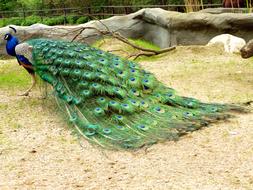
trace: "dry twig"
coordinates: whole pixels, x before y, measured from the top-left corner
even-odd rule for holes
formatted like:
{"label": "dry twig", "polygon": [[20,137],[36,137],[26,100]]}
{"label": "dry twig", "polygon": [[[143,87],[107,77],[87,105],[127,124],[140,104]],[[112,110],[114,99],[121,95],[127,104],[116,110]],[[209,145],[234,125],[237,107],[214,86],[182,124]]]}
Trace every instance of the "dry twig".
{"label": "dry twig", "polygon": [[[79,32],[72,38],[71,42],[75,41],[82,33],[83,31],[87,29],[94,30],[98,32],[98,35],[104,36],[107,35],[112,36],[112,37],[117,39],[124,43],[125,43],[138,50],[140,50],[140,52],[132,55],[129,55],[128,58],[133,58],[134,60],[141,56],[151,56],[160,54],[168,52],[175,49],[176,48],[175,46],[159,50],[150,49],[141,47],[133,43],[123,36],[118,32],[111,31],[107,25],[102,22],[102,21],[95,18],[100,24],[104,26],[105,30],[97,29],[99,28],[87,26],[88,27],[82,27],[70,32]],[[35,34],[32,34],[23,39],[22,42],[35,36]],[[83,37],[82,39],[84,39]]]}
{"label": "dry twig", "polygon": [[108,26],[107,26],[100,20],[95,19],[103,25],[106,30],[102,30],[95,27],[82,27],[78,34],[76,34],[72,40],[73,41],[86,29],[91,29],[96,30],[99,34],[104,36],[105,35],[109,35],[127,44],[136,49],[141,50],[141,52],[133,55],[128,56],[128,58],[134,57],[134,60],[141,56],[151,56],[161,54],[167,52],[168,52],[175,49],[176,48],[175,46],[159,50],[155,50],[141,47],[133,43],[123,36],[118,32],[114,32],[110,30]]}

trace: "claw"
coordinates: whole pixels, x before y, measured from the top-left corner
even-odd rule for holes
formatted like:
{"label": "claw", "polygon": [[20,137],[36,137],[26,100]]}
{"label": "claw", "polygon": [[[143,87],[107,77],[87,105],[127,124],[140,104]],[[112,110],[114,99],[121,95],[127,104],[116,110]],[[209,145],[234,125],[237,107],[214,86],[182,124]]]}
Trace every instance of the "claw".
{"label": "claw", "polygon": [[18,96],[29,96],[29,92],[31,91],[27,91],[21,94],[18,94]]}
{"label": "claw", "polygon": [[18,95],[21,96],[29,96],[29,94],[32,89],[36,84],[36,79],[35,74],[31,74],[32,80],[32,84],[29,89],[24,92],[24,93]]}

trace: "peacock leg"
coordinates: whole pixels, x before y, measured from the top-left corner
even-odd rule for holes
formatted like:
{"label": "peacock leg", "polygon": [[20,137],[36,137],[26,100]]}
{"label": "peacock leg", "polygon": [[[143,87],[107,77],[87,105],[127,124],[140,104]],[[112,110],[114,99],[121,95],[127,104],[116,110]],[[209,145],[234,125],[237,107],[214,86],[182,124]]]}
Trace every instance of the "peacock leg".
{"label": "peacock leg", "polygon": [[31,74],[32,81],[31,79],[32,83],[32,85],[28,88],[30,89],[28,89],[23,93],[18,96],[28,96],[30,92],[32,89],[32,87],[33,89],[36,84],[36,79],[35,74]]}
{"label": "peacock leg", "polygon": [[41,96],[40,99],[46,99],[48,96],[48,84],[47,83],[43,83],[42,85],[43,91]]}

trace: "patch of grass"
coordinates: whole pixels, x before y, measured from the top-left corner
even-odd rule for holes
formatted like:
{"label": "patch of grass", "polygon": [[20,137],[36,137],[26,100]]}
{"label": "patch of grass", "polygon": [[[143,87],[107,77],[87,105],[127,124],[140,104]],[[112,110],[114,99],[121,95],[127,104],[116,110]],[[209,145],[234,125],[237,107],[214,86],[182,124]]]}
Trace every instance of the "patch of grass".
{"label": "patch of grass", "polygon": [[145,48],[155,50],[160,50],[161,48],[151,42],[145,40],[139,39],[129,39],[130,42],[134,43],[134,44],[143,48]]}
{"label": "patch of grass", "polygon": [[0,110],[5,110],[9,107],[8,106],[7,104],[0,104]]}
{"label": "patch of grass", "polygon": [[8,122],[8,128],[17,129],[19,129],[23,127],[19,122],[18,124],[18,122],[15,118],[11,117],[8,117],[4,119],[4,121],[7,125]]}
{"label": "patch of grass", "polygon": [[[133,54],[133,55],[140,51],[127,44],[115,39],[111,38],[106,38],[98,40],[94,43],[91,45],[94,47],[106,50],[113,50],[118,49],[118,51],[113,51],[112,53],[123,57],[127,57],[129,55]],[[130,42],[135,44],[140,47],[148,49],[156,50],[160,50],[160,48],[154,44],[150,42],[140,39],[129,39]],[[164,55],[162,54],[155,56],[141,56],[137,59],[135,60],[136,62],[143,61],[156,61]],[[110,48],[113,47],[112,49]]]}
{"label": "patch of grass", "polygon": [[11,128],[15,129],[19,129],[23,127],[21,124],[17,123],[13,123],[11,126]]}
{"label": "patch of grass", "polygon": [[157,61],[164,56],[166,55],[164,54],[160,54],[160,55],[146,56],[141,56],[135,60],[133,61],[138,62],[145,61],[146,63],[146,61],[150,62],[154,62]]}
{"label": "patch of grass", "polygon": [[16,61],[17,60],[0,60],[0,88],[20,88],[20,87],[22,88],[29,85],[30,79],[28,73],[21,67],[20,67]]}
{"label": "patch of grass", "polygon": [[[140,39],[128,39],[131,43],[135,43],[134,44],[143,48],[145,48],[155,50],[160,50],[161,48],[154,44],[148,41]],[[91,45],[98,48],[99,47],[108,41],[109,40],[110,41],[115,39],[111,38],[106,38],[106,39],[102,39],[98,40]],[[104,40],[108,40],[107,41],[106,41]]]}
{"label": "patch of grass", "polygon": [[101,46],[105,43],[104,40],[105,39],[100,39],[96,41],[91,45],[96,48],[100,48],[100,46]]}

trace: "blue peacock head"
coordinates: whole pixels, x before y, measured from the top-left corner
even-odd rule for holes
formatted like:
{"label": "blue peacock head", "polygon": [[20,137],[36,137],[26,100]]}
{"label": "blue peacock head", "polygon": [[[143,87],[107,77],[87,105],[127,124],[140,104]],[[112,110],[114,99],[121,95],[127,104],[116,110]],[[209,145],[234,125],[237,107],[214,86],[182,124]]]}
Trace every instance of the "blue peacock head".
{"label": "blue peacock head", "polygon": [[[9,40],[13,37],[11,33],[11,31],[7,33],[4,35],[4,40],[8,41]],[[13,31],[14,31],[15,34],[17,31],[14,27],[10,26],[8,27]]]}
{"label": "blue peacock head", "polygon": [[7,55],[16,56],[16,52],[15,50],[16,46],[20,43],[19,42],[18,38],[12,35],[13,31],[15,33],[17,32],[15,28],[10,26],[9,27],[9,31],[4,35],[4,39],[7,43],[6,44],[6,52],[9,54]]}

